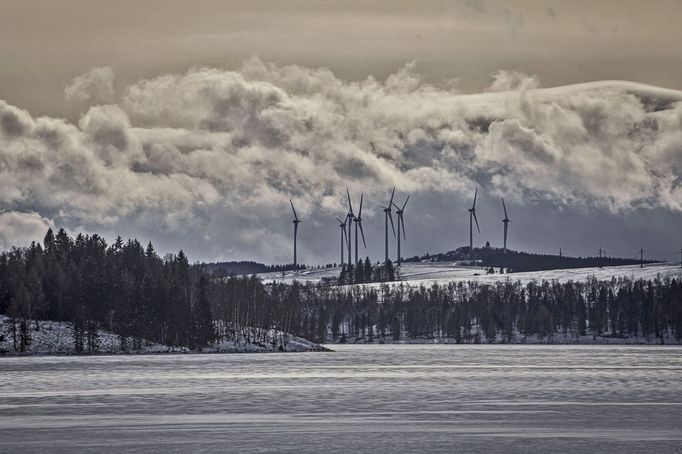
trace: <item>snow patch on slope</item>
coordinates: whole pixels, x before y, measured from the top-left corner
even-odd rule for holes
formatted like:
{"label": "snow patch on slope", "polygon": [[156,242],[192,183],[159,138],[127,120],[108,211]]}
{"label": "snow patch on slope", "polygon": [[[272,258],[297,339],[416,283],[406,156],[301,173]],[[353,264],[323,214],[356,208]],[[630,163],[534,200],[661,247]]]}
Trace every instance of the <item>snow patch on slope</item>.
{"label": "snow patch on slope", "polygon": [[[253,353],[282,351],[287,352],[302,352],[327,351],[324,347],[304,339],[279,331],[271,330],[269,338],[278,339],[278,343],[253,343],[242,339],[219,341],[210,346],[202,348],[196,351],[208,353]],[[23,354],[77,354],[73,333],[73,323],[40,320],[36,331],[36,322],[32,320],[29,324],[29,329],[31,341],[26,350]],[[159,353],[189,353],[193,351],[186,347],[172,346],[141,340],[140,349],[133,349],[134,342],[132,338],[123,338],[117,334],[104,330],[98,330],[95,353],[115,354],[136,353],[142,354]],[[11,318],[0,314],[0,354],[20,354],[15,350]],[[17,322],[17,350],[19,347],[19,322]]]}
{"label": "snow patch on slope", "polygon": [[[428,286],[437,283],[441,285],[456,282],[474,281],[481,283],[490,283],[503,282],[509,280],[514,282],[519,281],[525,284],[532,281],[556,281],[560,282],[575,281],[583,281],[593,278],[600,280],[609,280],[613,278],[625,277],[633,279],[675,278],[682,279],[682,269],[679,264],[671,263],[648,264],[642,268],[638,265],[630,265],[599,268],[595,267],[500,274],[486,274],[486,268],[470,266],[463,266],[453,262],[440,262],[436,263],[406,263],[401,266],[400,282],[387,283],[391,285],[398,285],[402,283],[413,286],[423,285]],[[295,281],[316,283],[321,282],[325,279],[334,279],[339,276],[341,268],[331,268],[259,274],[258,276],[266,283],[278,282],[289,284]],[[371,284],[361,284],[365,286],[380,287],[380,282]]]}

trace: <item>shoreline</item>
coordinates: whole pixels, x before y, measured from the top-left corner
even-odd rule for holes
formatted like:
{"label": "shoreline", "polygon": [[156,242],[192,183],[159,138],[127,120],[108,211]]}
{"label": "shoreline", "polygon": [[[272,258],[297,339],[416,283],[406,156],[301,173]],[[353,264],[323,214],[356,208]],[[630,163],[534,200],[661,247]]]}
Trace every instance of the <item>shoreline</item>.
{"label": "shoreline", "polygon": [[83,352],[79,353],[73,352],[11,352],[0,351],[0,358],[19,357],[46,357],[50,356],[55,357],[116,356],[152,356],[175,355],[191,355],[195,354],[206,355],[226,355],[249,354],[283,354],[306,353],[323,353],[334,352],[333,349],[320,345],[319,348],[305,351],[269,350],[239,351],[202,351],[198,350],[188,351],[141,351],[119,352]]}
{"label": "shoreline", "polygon": [[336,341],[326,342],[322,345],[492,345],[496,346],[505,345],[584,345],[607,346],[643,346],[647,345],[656,346],[682,346],[682,339],[678,340],[673,337],[665,337],[662,343],[660,338],[636,338],[630,337],[624,338],[603,336],[595,338],[591,336],[581,336],[582,339],[555,337],[539,339],[535,336],[528,336],[527,338],[504,341],[497,339],[491,342],[481,338],[480,342],[470,341],[458,341],[453,338],[421,338],[387,339],[375,340],[371,342],[364,339],[342,342]]}
{"label": "shoreline", "polygon": [[[234,339],[224,337],[205,346],[193,349],[188,347],[157,343],[146,339],[135,339],[131,337],[123,337],[115,333],[99,328],[92,349],[82,345],[83,351],[78,351],[73,334],[73,324],[69,322],[59,322],[51,320],[38,320],[39,330],[34,329],[34,321],[30,321],[30,342],[25,345],[24,351],[16,350],[10,327],[10,318],[0,314],[0,357],[37,356],[80,356],[125,355],[178,354],[284,353],[299,352],[324,352],[325,347],[300,337],[278,331],[271,331],[265,339],[259,337],[258,342],[248,341],[246,337],[238,337]],[[139,348],[130,348],[135,345]]]}

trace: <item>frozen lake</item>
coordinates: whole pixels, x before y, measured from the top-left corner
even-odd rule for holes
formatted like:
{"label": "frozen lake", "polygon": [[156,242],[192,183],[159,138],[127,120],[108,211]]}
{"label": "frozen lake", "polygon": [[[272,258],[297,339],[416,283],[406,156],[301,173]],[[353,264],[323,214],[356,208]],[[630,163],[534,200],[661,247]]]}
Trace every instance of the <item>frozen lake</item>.
{"label": "frozen lake", "polygon": [[421,452],[457,452],[516,453],[539,452],[665,453],[676,454],[682,450],[682,347],[629,346],[471,346],[396,345],[334,346],[335,353],[0,358],[0,453],[143,452],[176,453],[199,452]]}

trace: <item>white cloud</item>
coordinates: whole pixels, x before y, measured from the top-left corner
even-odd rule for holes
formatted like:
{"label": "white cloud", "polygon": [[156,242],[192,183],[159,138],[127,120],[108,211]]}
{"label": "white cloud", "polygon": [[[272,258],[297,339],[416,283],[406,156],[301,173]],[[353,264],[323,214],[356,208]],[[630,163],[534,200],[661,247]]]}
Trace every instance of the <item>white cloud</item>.
{"label": "white cloud", "polygon": [[39,214],[35,212],[12,212],[0,212],[0,250],[5,250],[15,246],[27,246],[33,241],[41,242],[44,236],[49,228],[55,228],[54,223],[49,219],[43,217]]}
{"label": "white cloud", "polygon": [[[287,247],[267,241],[267,233],[281,235],[281,229],[272,226],[290,197],[296,200],[299,214],[315,222],[344,212],[343,192],[347,186],[383,197],[387,188],[396,185],[399,191],[423,195],[425,200],[444,194],[458,194],[477,185],[522,204],[546,200],[557,206],[599,207],[615,212],[646,206],[682,211],[681,93],[626,83],[611,83],[539,90],[536,78],[509,71],[496,72],[490,93],[464,95],[423,82],[414,65],[408,65],[384,81],[344,82],[325,69],[273,65],[249,58],[239,70],[194,69],[183,75],[165,75],[137,82],[123,91],[120,104],[91,107],[75,125],[49,117],[33,118],[26,112],[0,101],[0,206],[10,210],[35,211],[62,222],[89,227],[124,225],[219,242],[219,249],[241,257],[268,255],[270,261],[285,260]],[[91,93],[79,100],[109,99],[113,79],[98,69],[76,79],[66,92]],[[323,240],[312,246],[315,254],[327,247]],[[367,217],[376,215],[369,203]]]}
{"label": "white cloud", "polygon": [[112,103],[115,97],[114,80],[115,77],[113,69],[109,67],[96,67],[83,74],[76,77],[65,87],[64,93],[67,100],[71,102],[82,103],[88,103],[91,105]]}
{"label": "white cloud", "polygon": [[499,70],[492,74],[493,81],[488,90],[492,92],[509,91],[526,91],[524,90],[539,88],[540,84],[538,78],[535,76],[530,76],[520,72],[504,70]]}

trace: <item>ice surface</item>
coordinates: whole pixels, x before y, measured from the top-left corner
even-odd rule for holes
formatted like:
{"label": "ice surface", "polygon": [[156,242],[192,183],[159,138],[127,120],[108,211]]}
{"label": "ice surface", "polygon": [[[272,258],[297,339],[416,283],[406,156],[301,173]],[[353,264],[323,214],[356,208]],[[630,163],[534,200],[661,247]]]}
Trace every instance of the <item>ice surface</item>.
{"label": "ice surface", "polygon": [[296,453],[397,452],[443,453],[462,452],[510,453],[546,452],[635,453],[675,453],[682,444],[682,348],[645,346],[492,346],[356,345],[335,347],[335,353],[127,356],[65,357],[0,357],[0,453],[72,453],[147,452],[151,453],[224,452]]}

